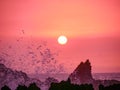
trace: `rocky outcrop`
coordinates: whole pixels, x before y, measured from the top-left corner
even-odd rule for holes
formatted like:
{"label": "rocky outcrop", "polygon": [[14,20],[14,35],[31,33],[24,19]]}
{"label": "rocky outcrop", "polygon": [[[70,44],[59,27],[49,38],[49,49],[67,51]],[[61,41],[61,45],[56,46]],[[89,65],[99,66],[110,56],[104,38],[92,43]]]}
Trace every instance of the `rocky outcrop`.
{"label": "rocky outcrop", "polygon": [[93,79],[91,71],[91,64],[88,59],[87,61],[86,59],[86,62],[81,62],[78,66],[73,72],[74,73],[71,73],[69,77],[67,78],[69,78],[71,83],[80,85],[81,84],[92,84],[94,86],[94,90],[98,90],[99,85],[101,84],[105,86],[107,86],[115,84],[120,84],[120,81],[114,80],[97,80]]}
{"label": "rocky outcrop", "polygon": [[88,84],[93,82],[94,80],[91,73],[91,65],[89,61],[90,60],[86,60],[85,64],[84,62],[81,62],[78,66],[73,72],[74,73],[71,73],[69,77],[71,81],[71,83],[78,84],[83,84],[88,83]]}

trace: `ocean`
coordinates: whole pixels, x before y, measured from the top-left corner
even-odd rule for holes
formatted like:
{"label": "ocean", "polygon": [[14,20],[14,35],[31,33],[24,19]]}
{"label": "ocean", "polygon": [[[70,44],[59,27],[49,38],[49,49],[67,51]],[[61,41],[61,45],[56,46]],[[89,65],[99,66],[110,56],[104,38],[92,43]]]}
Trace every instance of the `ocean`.
{"label": "ocean", "polygon": [[93,73],[93,78],[97,80],[97,79],[104,80],[116,80],[120,81],[120,73]]}
{"label": "ocean", "polygon": [[[92,75],[95,80],[116,80],[120,81],[120,73],[93,73]],[[63,80],[67,80],[67,79],[70,74],[62,73],[60,74],[45,74],[33,75],[29,75],[30,77],[40,79],[38,80],[44,81],[46,78],[51,77],[52,77],[60,81]]]}

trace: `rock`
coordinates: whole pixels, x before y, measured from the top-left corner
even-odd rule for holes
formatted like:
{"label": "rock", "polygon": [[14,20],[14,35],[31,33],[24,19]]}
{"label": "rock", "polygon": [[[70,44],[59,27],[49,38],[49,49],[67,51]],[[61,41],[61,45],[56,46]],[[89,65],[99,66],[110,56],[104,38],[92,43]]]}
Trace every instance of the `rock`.
{"label": "rock", "polygon": [[76,84],[84,84],[88,83],[88,84],[93,82],[94,80],[91,73],[91,65],[89,61],[90,60],[86,60],[85,64],[84,62],[81,62],[78,66],[73,72],[74,73],[71,73],[69,77],[71,81],[71,83]]}
{"label": "rock", "polygon": [[93,79],[91,71],[91,64],[88,59],[87,61],[86,59],[86,62],[81,62],[78,66],[73,72],[73,74],[72,72],[68,78],[69,81],[73,84],[79,84],[77,85],[84,84],[92,84],[94,88],[94,90],[100,90],[98,88],[100,84],[104,85],[105,86],[109,86],[115,84],[120,84],[120,81],[114,80],[97,80]]}

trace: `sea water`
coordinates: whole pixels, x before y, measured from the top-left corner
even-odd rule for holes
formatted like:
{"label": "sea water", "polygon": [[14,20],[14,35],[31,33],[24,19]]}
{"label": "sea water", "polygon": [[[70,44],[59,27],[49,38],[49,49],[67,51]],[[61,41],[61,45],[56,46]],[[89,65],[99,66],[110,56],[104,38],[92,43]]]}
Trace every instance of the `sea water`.
{"label": "sea water", "polygon": [[97,79],[104,80],[116,80],[120,81],[120,73],[93,73],[93,78],[97,80]]}
{"label": "sea water", "polygon": [[[93,73],[92,75],[95,80],[115,80],[120,81],[120,73]],[[29,75],[32,77],[37,78],[42,81],[44,81],[46,78],[51,77],[52,77],[58,80],[59,81],[63,80],[67,80],[67,78],[68,78],[70,74],[64,73],[60,73],[62,74],[45,74],[33,75]]]}

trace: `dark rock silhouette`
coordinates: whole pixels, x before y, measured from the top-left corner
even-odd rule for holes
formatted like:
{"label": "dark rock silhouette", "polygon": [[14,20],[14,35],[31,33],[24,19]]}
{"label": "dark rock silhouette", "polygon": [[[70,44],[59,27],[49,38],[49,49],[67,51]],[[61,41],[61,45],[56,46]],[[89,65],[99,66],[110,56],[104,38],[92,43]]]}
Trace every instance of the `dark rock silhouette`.
{"label": "dark rock silhouette", "polygon": [[94,90],[93,86],[91,85],[93,84],[80,84],[82,85],[72,84],[70,83],[70,79],[66,80],[68,81],[62,81],[59,83],[52,83],[50,88],[48,89],[51,90]]}
{"label": "dark rock silhouette", "polygon": [[16,89],[17,90],[28,90],[27,86],[23,85],[19,85]]}
{"label": "dark rock silhouette", "polygon": [[1,90],[12,90],[7,86],[6,85],[2,87]]}
{"label": "dark rock silhouette", "polygon": [[86,60],[85,64],[84,62],[81,62],[78,66],[73,72],[74,73],[71,73],[69,77],[71,81],[71,83],[78,84],[83,84],[88,83],[88,84],[93,82],[94,80],[91,73],[91,65],[89,61],[90,60]]}
{"label": "dark rock silhouette", "polygon": [[35,84],[37,83],[31,83],[29,87],[28,86],[28,90],[42,90]]}
{"label": "dark rock silhouette", "polygon": [[109,86],[99,85],[99,90],[120,90],[120,84],[114,84]]}

